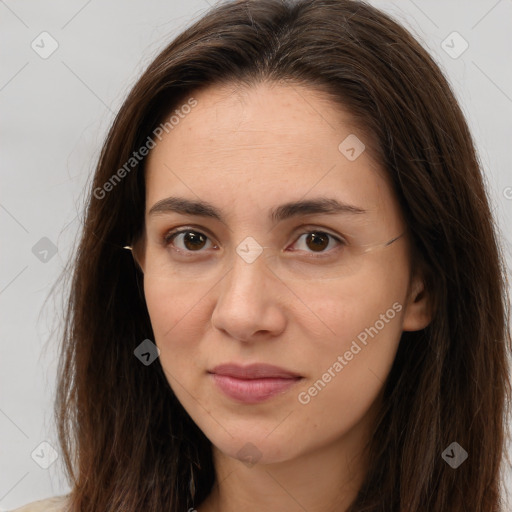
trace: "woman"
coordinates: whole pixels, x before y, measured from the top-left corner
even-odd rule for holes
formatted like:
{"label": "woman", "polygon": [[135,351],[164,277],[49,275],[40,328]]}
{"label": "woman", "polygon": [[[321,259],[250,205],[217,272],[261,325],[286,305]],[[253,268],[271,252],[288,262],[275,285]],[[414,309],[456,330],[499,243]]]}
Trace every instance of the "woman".
{"label": "woman", "polygon": [[511,340],[506,328],[508,301],[503,260],[471,134],[448,83],[433,60],[405,29],[375,8],[354,0],[244,0],[218,5],[164,49],[139,80],[122,107],[105,142],[94,179],[76,262],[62,352],[56,408],[61,446],[72,486],[71,494],[19,510],[228,512],[233,510],[450,512],[503,510],[499,482],[506,437],[506,400],[510,395],[507,361]]}

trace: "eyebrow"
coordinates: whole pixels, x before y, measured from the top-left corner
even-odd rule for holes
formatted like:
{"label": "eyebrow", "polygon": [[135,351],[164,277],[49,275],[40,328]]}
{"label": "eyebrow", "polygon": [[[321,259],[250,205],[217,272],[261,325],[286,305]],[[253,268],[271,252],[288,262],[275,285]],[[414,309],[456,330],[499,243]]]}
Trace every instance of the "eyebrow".
{"label": "eyebrow", "polygon": [[[308,200],[301,200],[288,202],[271,209],[269,213],[269,218],[274,224],[292,217],[311,214],[360,214],[367,213],[367,211],[359,207],[345,203],[333,198],[316,198]],[[202,200],[192,200],[181,197],[169,197],[155,203],[148,212],[150,216],[174,212],[180,214],[191,215],[212,218],[221,222],[224,222],[221,211],[212,204]]]}

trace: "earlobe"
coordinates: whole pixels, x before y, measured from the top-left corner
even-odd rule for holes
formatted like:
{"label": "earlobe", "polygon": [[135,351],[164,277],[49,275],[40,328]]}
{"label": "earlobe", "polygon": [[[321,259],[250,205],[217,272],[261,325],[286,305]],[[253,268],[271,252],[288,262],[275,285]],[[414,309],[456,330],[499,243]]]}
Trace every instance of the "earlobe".
{"label": "earlobe", "polygon": [[423,280],[421,277],[417,276],[414,280],[410,290],[408,298],[406,302],[402,328],[405,331],[415,331],[420,330],[428,326],[432,319],[430,307],[430,299]]}

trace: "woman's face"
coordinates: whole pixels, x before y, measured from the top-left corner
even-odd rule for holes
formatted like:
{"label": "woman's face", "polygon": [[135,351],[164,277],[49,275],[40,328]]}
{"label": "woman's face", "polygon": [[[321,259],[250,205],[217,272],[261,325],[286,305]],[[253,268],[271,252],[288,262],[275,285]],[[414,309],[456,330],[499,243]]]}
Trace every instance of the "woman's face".
{"label": "woman's face", "polygon": [[[418,330],[428,325],[423,299],[414,300],[422,282],[411,281],[408,240],[405,236],[386,247],[362,253],[354,247],[387,242],[403,232],[405,226],[392,191],[363,145],[370,142],[349,124],[349,116],[313,90],[301,87],[263,84],[243,92],[215,86],[193,95],[197,103],[193,108],[177,108],[180,114],[149,155],[146,170],[146,243],[141,260],[144,271],[144,291],[162,367],[174,393],[200,429],[223,454],[242,460],[265,463],[289,460],[363,434],[375,412],[403,330]],[[363,210],[327,212],[279,207],[290,202],[332,199]],[[231,370],[214,370],[220,365],[231,364],[244,368],[255,363],[274,365],[289,373],[253,373],[242,379]],[[189,232],[167,238],[178,228]],[[348,242],[346,250],[336,239]],[[197,206],[208,202],[209,208]]]}

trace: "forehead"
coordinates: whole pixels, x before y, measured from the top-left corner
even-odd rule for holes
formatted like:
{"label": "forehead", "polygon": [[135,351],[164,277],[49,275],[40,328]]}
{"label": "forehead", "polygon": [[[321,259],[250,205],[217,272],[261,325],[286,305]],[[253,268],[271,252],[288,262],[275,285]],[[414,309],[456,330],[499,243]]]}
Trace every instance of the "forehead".
{"label": "forehead", "polygon": [[[356,159],[349,159],[342,151],[350,144],[359,152],[358,141],[368,147],[369,142],[353,122],[350,115],[320,92],[302,86],[265,83],[242,89],[227,85],[205,88],[191,95],[197,102],[193,108],[180,115],[179,119],[150,152],[146,166],[146,212],[156,202],[170,195],[180,194],[192,198],[201,198],[231,210],[237,206],[254,205],[263,208],[307,195],[335,195],[339,200],[358,204],[363,208],[377,211],[392,207],[392,193],[379,166],[364,149]],[[180,111],[179,104],[174,110]]]}

